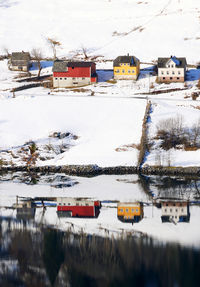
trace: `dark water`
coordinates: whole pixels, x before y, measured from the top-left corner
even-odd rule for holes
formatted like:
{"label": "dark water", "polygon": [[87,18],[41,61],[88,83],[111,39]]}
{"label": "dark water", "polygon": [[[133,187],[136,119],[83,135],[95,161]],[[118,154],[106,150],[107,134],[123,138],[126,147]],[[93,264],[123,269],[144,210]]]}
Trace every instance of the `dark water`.
{"label": "dark water", "polygon": [[[159,241],[142,233],[137,233],[124,236],[123,234],[117,239],[112,236],[104,237],[87,234],[82,231],[76,234],[69,230],[65,232],[47,226],[43,223],[39,224],[28,218],[7,217],[1,212],[0,217],[0,286],[35,286],[39,287],[52,286],[143,286],[200,286],[200,246],[187,247],[182,244]],[[188,199],[191,204],[197,205],[200,198],[200,180],[196,178],[189,178],[151,177],[141,176],[133,180],[128,177],[116,178],[125,185],[138,184],[147,198],[169,198]],[[27,175],[8,175],[1,177],[0,188],[2,199],[4,195],[1,183],[9,181],[27,185],[27,192],[29,185],[42,184],[40,185],[51,184],[58,190],[62,185],[70,190],[73,186],[78,186],[81,179],[67,177],[58,175],[47,176],[37,176],[37,180]]]}
{"label": "dark water", "polygon": [[1,232],[1,248],[0,250],[1,262],[6,262],[11,265],[14,259],[17,263],[14,270],[8,270],[1,265],[1,274],[0,278],[1,286],[199,286],[200,275],[199,271],[200,263],[200,254],[199,250],[191,248],[184,248],[177,244],[159,244],[150,238],[145,236],[138,238],[131,237],[117,240],[86,235],[87,234],[74,235],[69,232],[65,233],[52,229],[39,228],[33,232],[24,228],[16,230],[8,228],[6,232]]}

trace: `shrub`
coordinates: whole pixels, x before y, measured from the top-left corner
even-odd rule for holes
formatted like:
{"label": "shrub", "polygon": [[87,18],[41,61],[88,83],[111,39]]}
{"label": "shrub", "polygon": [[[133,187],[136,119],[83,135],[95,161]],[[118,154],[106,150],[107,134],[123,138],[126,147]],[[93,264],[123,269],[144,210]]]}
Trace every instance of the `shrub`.
{"label": "shrub", "polygon": [[195,92],[194,92],[191,94],[192,100],[196,100],[199,96],[199,94]]}
{"label": "shrub", "polygon": [[176,118],[172,118],[160,121],[158,125],[157,126],[157,131],[155,139],[160,140],[161,140],[160,147],[164,149],[164,150],[168,150],[172,148],[180,149],[180,147],[184,148],[186,150],[192,150],[199,149],[200,147],[200,118],[197,123],[192,126],[192,128],[184,127],[183,126],[183,121],[182,117],[178,116]]}
{"label": "shrub", "polygon": [[199,78],[197,85],[197,86],[200,90],[200,80]]}

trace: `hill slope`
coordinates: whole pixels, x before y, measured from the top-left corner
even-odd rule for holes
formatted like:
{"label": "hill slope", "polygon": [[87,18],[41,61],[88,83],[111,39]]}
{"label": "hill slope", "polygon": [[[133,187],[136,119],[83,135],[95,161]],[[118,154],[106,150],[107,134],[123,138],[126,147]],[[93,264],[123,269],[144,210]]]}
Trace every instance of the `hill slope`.
{"label": "hill slope", "polygon": [[186,56],[191,64],[198,62],[200,35],[200,9],[198,0],[143,0],[139,1],[125,0],[84,0],[84,2],[80,0],[50,0],[46,1],[34,0],[5,0],[0,2],[0,39],[2,54],[5,47],[10,51],[19,50],[30,50],[35,47],[41,47],[45,55],[52,55],[51,50],[47,43],[46,38],[49,37],[55,38],[61,42],[61,46],[58,52],[59,56],[71,56],[85,47],[88,53],[94,55],[101,55],[107,58],[113,58],[120,54],[124,54],[128,52],[136,55],[144,61],[156,60],[158,56],[167,56],[173,54],[180,56]]}

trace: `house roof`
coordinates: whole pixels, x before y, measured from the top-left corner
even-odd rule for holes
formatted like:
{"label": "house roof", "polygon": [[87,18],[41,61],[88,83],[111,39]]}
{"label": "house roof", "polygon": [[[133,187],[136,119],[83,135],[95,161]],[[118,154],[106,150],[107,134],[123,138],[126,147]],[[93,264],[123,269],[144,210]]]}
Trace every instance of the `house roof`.
{"label": "house roof", "polygon": [[128,56],[119,56],[114,60],[113,64],[114,68],[115,66],[119,66],[121,62],[122,63],[127,63],[131,65],[132,66],[137,66],[137,65],[139,61],[140,60],[135,57],[136,56],[131,56],[127,55]]}
{"label": "house roof", "polygon": [[66,71],[66,68],[69,67],[90,67],[94,64],[95,64],[94,62],[90,62],[78,61],[80,62],[70,61],[56,60],[55,62],[54,60],[53,71],[54,72],[61,72]]}
{"label": "house roof", "polygon": [[158,68],[165,68],[167,63],[170,59],[175,63],[177,68],[183,68],[187,65],[186,58],[184,57],[178,58],[174,56],[172,56],[168,58],[158,58]]}
{"label": "house roof", "polygon": [[30,60],[30,56],[29,52],[13,52],[11,56],[11,60],[17,61],[21,60],[24,61],[28,61]]}

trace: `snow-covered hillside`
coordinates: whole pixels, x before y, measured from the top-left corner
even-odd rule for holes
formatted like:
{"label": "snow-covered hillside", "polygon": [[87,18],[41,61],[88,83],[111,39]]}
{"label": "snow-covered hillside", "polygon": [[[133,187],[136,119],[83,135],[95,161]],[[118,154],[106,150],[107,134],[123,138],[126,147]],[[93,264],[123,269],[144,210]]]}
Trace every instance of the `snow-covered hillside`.
{"label": "snow-covered hillside", "polygon": [[33,48],[41,47],[44,54],[50,56],[52,52],[46,41],[47,37],[55,38],[62,44],[58,51],[58,56],[71,56],[84,47],[90,55],[100,55],[110,59],[114,59],[117,55],[129,53],[133,54],[143,61],[147,61],[156,60],[158,56],[169,56],[173,54],[180,56],[186,56],[189,63],[197,63],[199,59],[200,27],[200,11],[199,0],[120,0],[42,0],[4,0],[0,2],[0,47],[3,53],[4,48],[8,48],[10,52],[19,50],[29,51]]}

